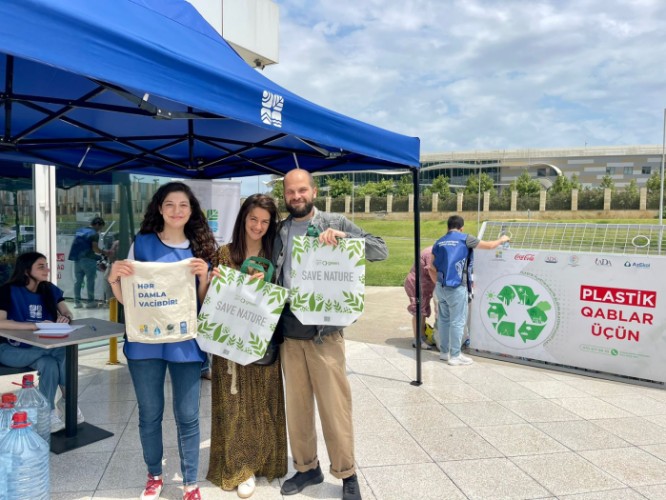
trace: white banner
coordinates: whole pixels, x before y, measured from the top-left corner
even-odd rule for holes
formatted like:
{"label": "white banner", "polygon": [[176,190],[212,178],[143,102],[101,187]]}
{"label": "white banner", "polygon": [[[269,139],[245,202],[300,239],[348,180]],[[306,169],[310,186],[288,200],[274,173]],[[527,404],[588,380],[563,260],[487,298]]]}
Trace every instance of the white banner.
{"label": "white banner", "polygon": [[475,349],[655,381],[666,382],[666,372],[663,367],[666,360],[666,319],[661,302],[666,296],[666,284],[660,277],[666,274],[666,261],[663,257],[631,256],[604,254],[576,254],[569,252],[500,250],[475,252],[475,298],[471,307],[471,347]]}
{"label": "white banner", "polygon": [[339,240],[336,246],[322,244],[316,237],[301,236],[293,238],[290,301],[290,310],[303,325],[324,325],[347,326],[353,323],[364,312],[365,256],[365,240],[356,238],[344,238]]}
{"label": "white banner", "polygon": [[197,198],[208,220],[209,225],[219,246],[223,246],[231,241],[234,224],[240,208],[240,182],[234,181],[222,181],[179,179],[190,187]]}

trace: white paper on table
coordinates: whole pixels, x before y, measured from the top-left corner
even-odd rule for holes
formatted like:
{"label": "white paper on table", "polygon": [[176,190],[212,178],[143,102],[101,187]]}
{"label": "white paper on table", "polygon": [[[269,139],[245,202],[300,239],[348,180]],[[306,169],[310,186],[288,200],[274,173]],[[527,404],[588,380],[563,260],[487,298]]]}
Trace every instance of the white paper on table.
{"label": "white paper on table", "polygon": [[33,333],[43,336],[47,335],[62,336],[67,335],[72,332],[86,325],[72,325],[65,323],[39,322],[41,323],[35,323],[39,330],[35,330]]}

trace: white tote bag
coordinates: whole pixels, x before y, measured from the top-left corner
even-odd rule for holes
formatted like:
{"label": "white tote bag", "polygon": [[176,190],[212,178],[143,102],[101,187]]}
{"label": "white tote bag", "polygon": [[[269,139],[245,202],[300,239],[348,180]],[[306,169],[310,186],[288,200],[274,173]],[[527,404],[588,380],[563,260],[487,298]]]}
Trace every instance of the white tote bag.
{"label": "white tote bag", "polygon": [[365,269],[365,239],[351,238],[340,238],[336,246],[322,244],[316,237],[302,236],[294,238],[291,259],[292,269],[291,273],[290,310],[303,325],[324,325],[347,326],[353,323],[363,313],[364,307]]}
{"label": "white tote bag", "polygon": [[188,265],[191,259],[171,263],[141,262],[133,261],[134,274],[121,278],[127,337],[130,341],[146,343],[163,343],[178,342],[195,338],[197,333],[197,301],[195,277]]}
{"label": "white tote bag", "polygon": [[[256,279],[252,280],[249,274],[224,266],[219,266],[220,278],[213,278],[199,315],[199,321],[197,341],[202,350],[244,365],[257,361],[263,357],[271,339],[288,296],[288,290],[267,281]],[[265,275],[269,281],[271,272]]]}

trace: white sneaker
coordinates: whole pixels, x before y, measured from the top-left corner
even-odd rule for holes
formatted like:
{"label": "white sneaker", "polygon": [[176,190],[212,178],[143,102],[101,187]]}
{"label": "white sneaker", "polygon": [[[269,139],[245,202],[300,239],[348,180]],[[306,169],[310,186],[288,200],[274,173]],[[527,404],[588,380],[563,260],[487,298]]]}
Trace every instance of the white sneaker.
{"label": "white sneaker", "polygon": [[[432,347],[427,343],[425,341],[421,341],[421,349],[424,350],[431,350]],[[415,348],[416,348],[416,344],[414,340],[412,343],[412,347]]]}
{"label": "white sneaker", "polygon": [[[65,409],[66,404],[65,399],[61,397],[56,404],[57,409],[60,411],[61,418],[64,419],[66,414]],[[79,407],[77,405],[77,424],[81,424],[85,421],[84,417]]]}
{"label": "white sneaker", "polygon": [[65,428],[65,425],[63,421],[59,416],[57,410],[53,409],[55,410],[51,410],[50,417],[50,432],[53,433],[57,432]]}
{"label": "white sneaker", "polygon": [[452,366],[469,365],[473,364],[474,361],[470,358],[461,354],[459,355],[454,357],[450,357],[450,359],[448,359],[448,364]]}
{"label": "white sneaker", "polygon": [[237,489],[237,493],[240,498],[248,498],[254,493],[255,489],[255,477],[253,474],[249,479],[239,485]]}
{"label": "white sneaker", "polygon": [[441,352],[439,356],[439,359],[443,361],[449,361],[450,357],[450,356],[449,352]]}

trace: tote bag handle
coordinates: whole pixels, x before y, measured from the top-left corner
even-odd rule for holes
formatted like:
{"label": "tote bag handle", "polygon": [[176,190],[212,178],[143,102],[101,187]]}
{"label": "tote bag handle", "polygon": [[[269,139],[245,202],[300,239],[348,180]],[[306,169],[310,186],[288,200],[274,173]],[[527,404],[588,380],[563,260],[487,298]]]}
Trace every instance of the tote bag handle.
{"label": "tote bag handle", "polygon": [[247,273],[249,269],[254,269],[264,273],[264,280],[271,283],[274,271],[274,267],[271,261],[265,258],[253,256],[245,260],[242,264],[240,270],[243,273]]}

